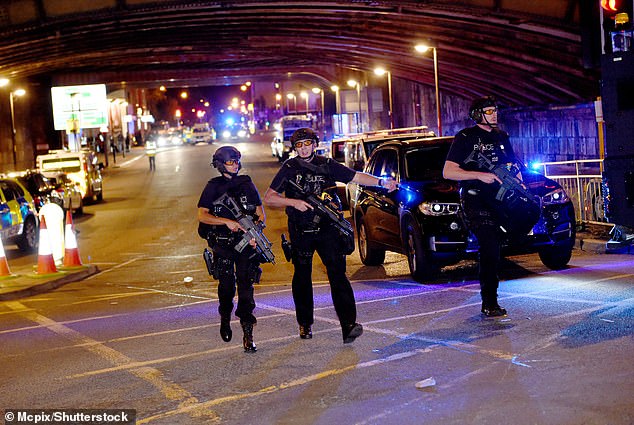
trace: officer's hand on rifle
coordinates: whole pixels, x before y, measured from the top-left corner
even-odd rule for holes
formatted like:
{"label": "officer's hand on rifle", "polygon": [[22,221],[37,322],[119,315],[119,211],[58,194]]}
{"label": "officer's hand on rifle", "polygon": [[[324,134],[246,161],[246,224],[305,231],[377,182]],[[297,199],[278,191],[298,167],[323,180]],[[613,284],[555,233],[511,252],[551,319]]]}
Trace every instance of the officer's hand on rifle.
{"label": "officer's hand on rifle", "polygon": [[293,199],[292,204],[293,207],[298,210],[302,212],[304,212],[310,209],[312,210],[313,208],[309,203],[303,200],[299,199]]}
{"label": "officer's hand on rifle", "polygon": [[225,223],[226,226],[233,232],[242,231],[244,232],[245,231],[243,227],[236,221],[228,219],[227,220]]}
{"label": "officer's hand on rifle", "polygon": [[484,172],[478,172],[478,180],[488,184],[491,184],[495,182],[502,184],[502,182],[499,177],[492,173]]}

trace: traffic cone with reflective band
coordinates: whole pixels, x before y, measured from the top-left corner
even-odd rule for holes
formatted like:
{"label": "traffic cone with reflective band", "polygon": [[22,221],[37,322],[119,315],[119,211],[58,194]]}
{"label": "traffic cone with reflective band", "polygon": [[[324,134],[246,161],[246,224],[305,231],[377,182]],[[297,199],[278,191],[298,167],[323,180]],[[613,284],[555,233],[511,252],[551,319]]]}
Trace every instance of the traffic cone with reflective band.
{"label": "traffic cone with reflective band", "polygon": [[11,277],[16,277],[10,271],[6,257],[3,245],[1,238],[0,239],[0,279],[3,279]]}
{"label": "traffic cone with reflective band", "polygon": [[87,267],[82,264],[79,253],[76,237],[72,220],[72,215],[70,207],[66,214],[65,235],[64,239],[65,243],[65,250],[62,269],[74,269]]}
{"label": "traffic cone with reflective band", "polygon": [[44,276],[58,273],[53,256],[50,239],[44,216],[42,216],[40,223],[38,258],[38,262],[37,269],[35,273],[38,276]]}

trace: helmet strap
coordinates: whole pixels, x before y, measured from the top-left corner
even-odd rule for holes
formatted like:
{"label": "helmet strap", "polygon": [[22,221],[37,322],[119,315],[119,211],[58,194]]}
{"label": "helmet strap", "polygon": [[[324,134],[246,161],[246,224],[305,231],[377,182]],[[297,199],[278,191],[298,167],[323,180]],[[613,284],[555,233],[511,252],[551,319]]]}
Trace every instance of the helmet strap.
{"label": "helmet strap", "polygon": [[490,127],[491,128],[497,128],[499,124],[495,123],[490,123],[487,118],[486,113],[485,115],[482,111],[481,113],[481,117],[482,117],[480,124],[479,122],[478,124]]}

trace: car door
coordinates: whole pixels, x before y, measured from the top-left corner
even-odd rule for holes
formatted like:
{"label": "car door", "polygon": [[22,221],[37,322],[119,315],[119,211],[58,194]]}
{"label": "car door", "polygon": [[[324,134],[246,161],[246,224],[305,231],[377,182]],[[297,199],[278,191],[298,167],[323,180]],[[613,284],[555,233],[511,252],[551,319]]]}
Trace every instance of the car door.
{"label": "car door", "polygon": [[[396,191],[388,194],[387,189],[379,187],[368,187],[363,188],[368,197],[364,200],[366,204],[364,219],[370,239],[379,243],[393,247],[397,250],[401,248],[399,225],[398,203],[396,200]],[[387,147],[376,152],[368,165],[367,172],[378,177],[387,177],[398,178],[398,151],[396,147]]]}
{"label": "car door", "polygon": [[17,199],[17,194],[14,185],[11,181],[3,180],[0,183],[0,190],[2,193],[2,199],[0,205],[0,219],[2,223],[2,228],[4,236],[12,236],[18,233],[18,225],[20,222],[20,205]]}

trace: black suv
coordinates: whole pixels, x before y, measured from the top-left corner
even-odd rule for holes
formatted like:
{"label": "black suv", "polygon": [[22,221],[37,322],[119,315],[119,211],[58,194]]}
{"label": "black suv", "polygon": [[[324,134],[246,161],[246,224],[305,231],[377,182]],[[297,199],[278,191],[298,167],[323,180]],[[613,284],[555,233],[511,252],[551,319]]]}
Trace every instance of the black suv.
{"label": "black suv", "polygon": [[[399,189],[391,193],[380,187],[360,187],[353,214],[358,236],[358,243],[361,260],[365,265],[378,265],[384,262],[386,250],[406,254],[413,279],[420,282],[430,278],[441,265],[449,264],[476,252],[478,248],[476,238],[466,227],[462,216],[457,182],[447,180],[442,177],[442,170],[453,137],[434,137],[414,140],[388,140],[376,148],[365,167],[366,173],[384,177],[391,176],[400,183]],[[551,269],[564,268],[570,260],[575,240],[575,215],[572,202],[559,184],[539,174],[522,169],[523,179],[530,191],[541,197],[542,205],[540,220],[528,235],[520,240],[505,240],[505,248],[514,252],[538,252],[542,262]]]}

